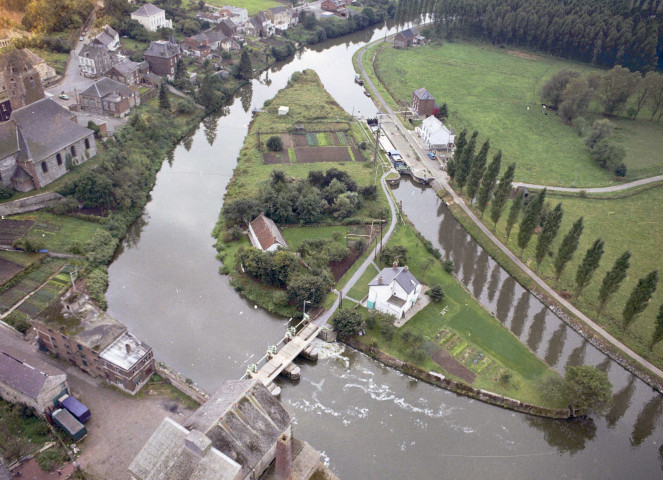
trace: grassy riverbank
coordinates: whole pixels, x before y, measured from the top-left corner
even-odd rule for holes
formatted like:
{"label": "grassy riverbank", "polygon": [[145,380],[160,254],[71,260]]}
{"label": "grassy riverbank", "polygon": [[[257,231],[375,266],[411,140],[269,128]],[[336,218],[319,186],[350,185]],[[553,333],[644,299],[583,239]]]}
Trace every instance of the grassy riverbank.
{"label": "grassy riverbank", "polygon": [[[426,371],[438,372],[474,387],[490,391],[529,403],[553,408],[564,407],[563,403],[551,403],[539,393],[539,384],[547,375],[558,375],[523,344],[473,297],[454,276],[445,272],[440,262],[431,253],[411,225],[400,224],[388,243],[389,248],[401,244],[407,251],[407,265],[414,276],[422,283],[429,286],[441,285],[445,295],[443,302],[432,302],[417,313],[390,340],[381,333],[379,325],[367,329],[367,335],[355,338],[359,342],[376,347],[388,354]],[[371,278],[365,277],[355,287],[362,288]],[[360,311],[367,316],[368,311],[360,306]]]}
{"label": "grassy riverbank", "polygon": [[[615,183],[610,173],[595,164],[581,138],[554,113],[544,114],[540,105],[540,88],[557,70],[570,69],[584,73],[601,71],[584,65],[546,56],[526,54],[482,44],[446,43],[442,46],[431,45],[403,50],[393,49],[389,43],[381,43],[364,53],[364,64],[369,67],[375,53],[375,73],[394,100],[391,106],[400,102],[410,103],[413,90],[425,86],[439,104],[446,103],[450,110],[449,123],[458,133],[465,128],[480,131],[480,142],[489,137],[493,150],[502,149],[505,160],[517,162],[516,180],[538,184],[569,186],[601,186]],[[663,171],[660,153],[663,149],[663,125],[643,121],[635,121],[620,117],[610,117],[616,125],[614,141],[626,149],[625,163],[628,168],[627,181],[659,174]],[[595,114],[591,113],[587,120],[593,121]]]}

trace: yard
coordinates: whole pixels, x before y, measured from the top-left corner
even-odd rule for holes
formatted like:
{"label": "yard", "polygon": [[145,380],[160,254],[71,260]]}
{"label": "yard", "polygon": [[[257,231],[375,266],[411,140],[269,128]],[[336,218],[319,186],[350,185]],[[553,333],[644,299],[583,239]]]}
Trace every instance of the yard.
{"label": "yard", "polygon": [[207,0],[208,4],[221,7],[225,5],[231,5],[239,7],[246,8],[250,17],[269,8],[280,6],[284,4],[271,0],[235,0],[231,1],[225,0]]}
{"label": "yard", "polygon": [[[399,51],[384,44],[377,47],[375,69],[380,79],[395,99],[410,103],[413,89],[426,87],[440,104],[447,103],[450,113],[449,124],[458,132],[465,128],[480,131],[479,141],[490,138],[493,153],[500,149],[504,152],[503,162],[517,162],[516,180],[538,184],[585,187],[608,185],[615,182],[610,173],[594,164],[587,148],[579,137],[552,112],[545,112],[541,107],[539,90],[552,74],[564,67],[586,73],[594,70],[587,66],[538,55],[522,55],[490,46],[455,43],[447,43],[443,46],[428,46]],[[642,121],[633,121],[622,118],[610,119],[618,125],[614,139],[626,149],[627,181],[662,173],[663,169],[660,153],[663,149],[663,125]],[[376,47],[364,54],[364,62],[370,62]]]}
{"label": "yard", "polygon": [[[444,272],[440,263],[428,251],[411,226],[400,225],[390,240],[388,246],[403,245],[407,250],[407,264],[411,271],[420,282],[429,286],[440,284],[445,294],[443,302],[433,302],[418,313],[403,326],[391,342],[385,341],[377,329],[369,329],[366,336],[358,337],[360,341],[367,343],[377,342],[380,349],[396,357],[407,361],[427,371],[436,371],[460,378],[474,386],[536,404],[546,405],[547,401],[539,396],[537,384],[543,377],[553,374],[546,364],[536,356],[472,297],[454,277]],[[418,361],[412,357],[412,345],[401,337],[399,333],[408,331],[413,336],[423,336],[426,355],[424,361]],[[357,285],[361,288],[370,280],[366,274]],[[367,312],[362,306],[361,311]]]}
{"label": "yard", "polygon": [[[655,269],[663,273],[663,259],[660,241],[663,236],[663,220],[658,209],[663,203],[663,185],[641,191],[585,198],[552,195],[549,191],[547,199],[552,208],[560,201],[565,212],[560,229],[551,249],[555,255],[564,236],[580,216],[584,216],[584,227],[579,246],[573,258],[567,265],[558,284],[554,280],[553,257],[545,258],[537,274],[558,290],[574,292],[575,273],[587,250],[598,237],[605,241],[605,252],[598,269],[579,299],[570,299],[573,303],[591,318],[595,320],[617,338],[621,335],[622,310],[626,301],[637,281]],[[659,366],[663,364],[663,344],[658,344],[648,356],[647,349],[654,327],[655,318],[663,298],[663,287],[660,281],[650,306],[634,321],[623,341],[627,346]],[[616,259],[627,250],[632,253],[628,275],[617,294],[609,301],[600,317],[596,319],[596,308],[598,291],[606,271],[612,268]],[[517,245],[518,224],[510,235],[508,246],[516,254],[520,255],[520,249]],[[505,223],[511,203],[509,201],[498,227],[499,238],[504,242]],[[533,237],[522,257],[526,262],[533,258],[537,239]]]}
{"label": "yard", "polygon": [[36,245],[54,252],[71,253],[81,252],[85,244],[95,232],[105,229],[100,223],[92,222],[68,216],[59,216],[42,211],[38,211],[11,217],[14,219],[35,221],[24,237]]}

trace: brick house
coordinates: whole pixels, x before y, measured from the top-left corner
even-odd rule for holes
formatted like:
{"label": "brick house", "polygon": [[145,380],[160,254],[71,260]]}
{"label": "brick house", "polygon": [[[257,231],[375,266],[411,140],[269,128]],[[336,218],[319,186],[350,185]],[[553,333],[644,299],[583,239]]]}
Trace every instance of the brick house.
{"label": "brick house", "polygon": [[233,20],[229,19],[225,19],[219,23],[214,29],[221,32],[226,36],[231,37],[236,34],[238,29],[237,24]]}
{"label": "brick house", "polygon": [[349,10],[347,9],[345,0],[324,0],[321,5],[322,10],[334,13],[334,15],[345,18],[349,15]]}
{"label": "brick house", "polygon": [[[37,331],[40,348],[63,358],[94,377],[104,378],[107,382],[133,395],[148,381],[155,369],[154,355],[151,347],[137,339],[127,331],[127,327],[89,303],[84,295],[73,293],[63,299],[63,311],[49,317],[41,316],[32,322]],[[79,323],[74,330],[70,327],[72,319]]]}
{"label": "brick house", "polygon": [[104,72],[104,76],[128,86],[137,85],[142,82],[141,74],[146,74],[149,70],[149,65],[145,62],[137,63],[127,59],[125,59],[114,65],[108,70]]}
{"label": "brick house", "polygon": [[433,115],[436,104],[434,97],[424,88],[421,88],[414,91],[413,93],[412,106],[411,104],[412,110],[420,116],[427,117]]}
{"label": "brick house", "polygon": [[164,76],[170,79],[174,76],[176,63],[182,57],[182,50],[179,44],[172,40],[166,40],[152,41],[148,49],[144,52],[144,56],[149,66],[150,71],[160,76]]}
{"label": "brick house", "polygon": [[50,99],[45,98],[20,109],[13,111],[10,120],[0,124],[0,183],[19,191],[27,191],[40,188],[52,182],[66,173],[69,160],[74,165],[81,164],[96,155],[96,145],[93,131],[77,124],[75,115]]}
{"label": "brick house", "polygon": [[40,71],[49,71],[37,67],[40,63],[45,65],[42,60],[27,49],[12,51],[0,56],[0,123],[9,120],[12,111],[21,108],[45,97],[44,89],[42,83],[42,75]]}
{"label": "brick house", "polygon": [[406,48],[413,45],[415,41],[419,34],[417,28],[413,27],[399,32],[394,38],[393,44],[395,48]]}
{"label": "brick house", "polygon": [[3,344],[0,348],[0,397],[9,402],[24,404],[35,409],[38,414],[42,415],[49,409],[58,405],[58,399],[70,392],[65,372],[44,362],[35,356]]}
{"label": "brick house", "polygon": [[104,77],[98,80],[85,90],[79,94],[78,103],[80,110],[107,116],[118,117],[120,118],[126,116],[134,106],[140,104],[140,100],[135,86],[133,89],[128,86],[109,78]]}

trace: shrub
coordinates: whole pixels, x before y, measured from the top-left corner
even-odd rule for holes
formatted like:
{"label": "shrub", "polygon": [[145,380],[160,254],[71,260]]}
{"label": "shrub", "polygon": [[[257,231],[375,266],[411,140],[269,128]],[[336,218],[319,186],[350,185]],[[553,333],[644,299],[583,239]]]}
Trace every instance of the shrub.
{"label": "shrub", "polygon": [[13,325],[16,330],[23,334],[25,334],[31,327],[32,326],[30,322],[25,319],[20,319],[16,321],[15,321]]}
{"label": "shrub", "polygon": [[15,194],[14,190],[10,188],[3,185],[0,185],[0,200],[5,200],[10,198]]}
{"label": "shrub", "polygon": [[353,310],[343,309],[345,310],[338,310],[332,315],[331,322],[335,331],[337,331],[340,336],[347,337],[356,335],[363,329],[363,320],[361,314]]}
{"label": "shrub", "polygon": [[442,262],[442,264],[444,271],[450,274],[454,273],[454,263],[451,259],[447,259]]}
{"label": "shrub", "polygon": [[271,136],[267,141],[266,145],[269,150],[275,152],[279,152],[283,150],[283,143],[280,137],[278,136]]}
{"label": "shrub", "polygon": [[182,100],[177,103],[177,112],[183,114],[191,114],[195,112],[197,107],[191,98],[187,98]]}
{"label": "shrub", "polygon": [[105,294],[108,284],[108,276],[107,271],[104,266],[103,268],[96,268],[88,273],[86,283],[88,291],[92,299],[94,299],[103,310],[106,310],[107,304]]}
{"label": "shrub", "polygon": [[442,289],[441,285],[437,284],[427,291],[426,293],[431,299],[432,300],[436,302],[441,302],[444,298],[444,293]]}

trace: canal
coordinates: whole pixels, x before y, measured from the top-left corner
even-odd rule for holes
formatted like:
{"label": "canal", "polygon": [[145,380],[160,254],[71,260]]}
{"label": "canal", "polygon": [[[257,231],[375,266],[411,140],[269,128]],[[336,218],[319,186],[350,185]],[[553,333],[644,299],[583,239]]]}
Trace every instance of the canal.
{"label": "canal", "polygon": [[[302,380],[297,384],[282,381],[282,401],[295,420],[295,433],[323,452],[332,468],[342,479],[477,478],[483,475],[500,478],[654,478],[660,476],[663,460],[661,417],[663,398],[595,349],[521,287],[475,243],[432,192],[404,182],[394,191],[414,225],[455,263],[457,276],[502,323],[559,372],[568,364],[593,364],[606,371],[614,385],[615,399],[607,415],[582,422],[556,422],[518,414],[462,397],[417,381],[388,368],[362,354],[335,344],[321,344],[322,355],[316,364],[302,363]],[[132,228],[109,272],[108,311],[154,348],[156,357],[212,393],[226,380],[240,377],[248,365],[264,354],[266,347],[284,334],[286,319],[271,316],[238,296],[224,276],[219,275],[211,231],[217,219],[225,191],[251,119],[251,112],[285,86],[291,73],[308,68],[316,70],[326,88],[348,113],[372,116],[377,109],[353,81],[352,54],[365,43],[385,36],[385,29],[364,31],[302,51],[291,61],[270,70],[244,88],[224,111],[205,119],[191,136],[180,143],[161,169],[143,216]]]}

